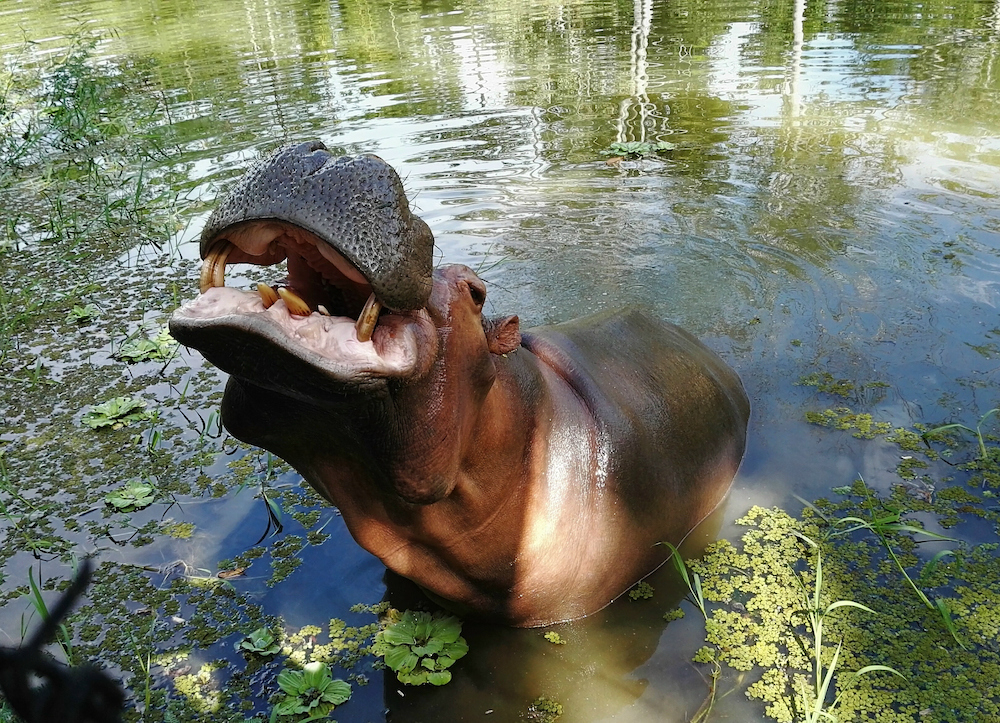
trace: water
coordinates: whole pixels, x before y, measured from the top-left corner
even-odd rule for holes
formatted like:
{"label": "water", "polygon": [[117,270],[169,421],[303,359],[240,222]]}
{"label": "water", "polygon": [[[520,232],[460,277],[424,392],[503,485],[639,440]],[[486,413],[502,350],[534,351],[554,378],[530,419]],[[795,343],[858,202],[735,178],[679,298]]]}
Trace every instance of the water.
{"label": "water", "polygon": [[[41,40],[34,57],[57,51],[77,24],[105,32],[98,56],[152,63],[152,93],[161,95],[179,137],[169,163],[188,223],[173,239],[182,258],[197,257],[196,239],[213,197],[257,156],[286,141],[317,138],[343,153],[376,153],[398,168],[414,207],[436,235],[438,260],[477,267],[489,285],[488,311],[519,314],[524,325],[548,323],[627,304],[643,304],[704,338],[739,371],[754,405],[748,453],[719,526],[734,535],[730,522],[753,504],[796,507],[795,495],[813,499],[859,475],[883,492],[896,482],[894,449],[806,424],[802,413],[834,404],[795,382],[811,372],[888,385],[855,405],[892,424],[974,422],[997,403],[1000,197],[1000,2],[634,2],[329,2],[248,0],[238,3],[69,1],[49,4],[1,1],[0,48],[11,52],[25,37]],[[697,626],[643,620],[628,602],[569,631],[574,644],[556,648],[527,632],[472,628],[467,672],[443,690],[398,692],[389,682],[359,689],[338,720],[385,720],[419,720],[442,708],[462,720],[510,720],[539,694],[563,701],[566,721],[684,720],[700,705],[704,686],[686,662],[699,643]],[[293,625],[326,620],[359,600],[375,601],[383,594],[382,567],[352,542],[329,511],[331,540],[303,552],[304,567],[273,589],[251,578],[239,590]],[[144,565],[180,556],[205,569],[253,544],[265,519],[247,495],[189,502],[174,517],[195,521],[224,520],[215,534],[190,545],[162,541],[121,555]],[[653,158],[614,161],[603,153],[613,142],[670,140],[677,148]],[[738,719],[760,718],[761,712],[732,696],[722,706]]]}

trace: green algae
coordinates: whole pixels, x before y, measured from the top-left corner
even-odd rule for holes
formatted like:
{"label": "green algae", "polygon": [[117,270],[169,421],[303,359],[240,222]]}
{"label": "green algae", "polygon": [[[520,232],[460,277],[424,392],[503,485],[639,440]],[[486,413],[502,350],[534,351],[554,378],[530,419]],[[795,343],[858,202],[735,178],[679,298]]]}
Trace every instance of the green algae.
{"label": "green algae", "polygon": [[853,430],[853,436],[860,439],[873,439],[879,436],[887,434],[892,431],[892,425],[886,422],[876,422],[870,413],[856,413],[846,407],[837,407],[816,412],[807,412],[805,416],[806,420],[813,424],[830,427],[840,430]]}
{"label": "green algae", "polygon": [[563,706],[555,700],[543,696],[536,699],[532,702],[524,716],[524,719],[533,723],[554,723],[563,715]]}
{"label": "green algae", "polygon": [[647,581],[640,581],[629,590],[628,595],[631,600],[634,601],[644,600],[652,598],[654,594],[654,589]]}
{"label": "green algae", "polygon": [[[873,609],[874,615],[847,614],[827,620],[826,644],[822,656],[828,666],[836,645],[842,645],[835,685],[839,698],[836,714],[840,721],[880,720],[907,723],[931,719],[938,721],[970,721],[1000,714],[1000,699],[990,681],[1000,663],[996,642],[1000,623],[995,604],[1000,594],[1000,567],[995,546],[960,547],[921,583],[949,602],[955,625],[970,649],[962,650],[935,614],[916,602],[911,590],[887,562],[883,547],[864,537],[837,538],[831,525],[807,508],[798,520],[780,510],[755,507],[737,523],[749,529],[736,544],[724,540],[712,544],[703,560],[688,563],[702,578],[705,599],[710,602],[710,616],[706,623],[706,646],[696,653],[696,663],[719,663],[738,671],[758,671],[760,678],[746,689],[746,696],[764,703],[766,716],[782,723],[800,719],[806,706],[800,692],[813,673],[808,651],[809,632],[803,624],[800,577],[806,586],[815,582],[817,553],[801,540],[800,534],[818,541],[823,563],[823,604],[847,599]],[[859,512],[858,499],[849,499],[824,505],[823,514]],[[872,665],[889,666],[901,672],[905,681],[882,672],[858,678],[848,673]],[[920,560],[913,554],[903,557],[917,579]],[[898,542],[908,539],[912,550],[912,537],[900,532]]]}

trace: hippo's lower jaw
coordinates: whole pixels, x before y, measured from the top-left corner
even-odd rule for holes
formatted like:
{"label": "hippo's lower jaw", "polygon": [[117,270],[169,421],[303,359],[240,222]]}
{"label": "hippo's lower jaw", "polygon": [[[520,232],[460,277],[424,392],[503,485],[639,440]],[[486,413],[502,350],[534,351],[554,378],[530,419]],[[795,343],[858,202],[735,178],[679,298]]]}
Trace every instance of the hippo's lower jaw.
{"label": "hippo's lower jaw", "polygon": [[[197,348],[214,364],[234,375],[278,391],[293,388],[308,395],[324,388],[342,392],[344,386],[371,387],[391,378],[406,378],[419,373],[425,342],[436,337],[425,311],[392,312],[379,304],[364,276],[327,243],[307,231],[282,221],[250,221],[228,231],[227,238],[215,242],[206,254],[201,273],[201,294],[176,311],[170,321],[171,333],[184,345]],[[287,257],[288,277],[248,292],[225,286],[225,265],[234,261],[268,265]],[[297,374],[276,374],[276,369],[287,369],[290,363],[299,369]]]}

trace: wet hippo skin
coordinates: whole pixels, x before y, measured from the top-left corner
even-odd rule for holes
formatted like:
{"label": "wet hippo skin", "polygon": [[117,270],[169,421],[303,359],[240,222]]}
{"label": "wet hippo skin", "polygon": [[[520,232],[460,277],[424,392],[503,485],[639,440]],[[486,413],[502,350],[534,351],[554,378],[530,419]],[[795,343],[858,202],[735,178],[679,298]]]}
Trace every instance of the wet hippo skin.
{"label": "wet hippo skin", "polygon": [[[284,148],[249,172],[219,205],[202,235],[202,295],[175,312],[170,325],[173,336],[231,375],[223,401],[223,422],[232,435],[282,456],[339,510],[357,543],[456,611],[526,627],[577,618],[602,608],[664,560],[670,551],[657,542],[678,543],[723,500],[743,456],[749,405],[739,378],[717,355],[681,329],[634,309],[521,332],[517,316],[483,317],[486,286],[467,266],[431,267],[432,238],[426,225],[411,213],[396,172],[375,156],[339,160],[313,142]],[[228,263],[275,264],[287,257],[288,278],[247,293],[223,286]]]}

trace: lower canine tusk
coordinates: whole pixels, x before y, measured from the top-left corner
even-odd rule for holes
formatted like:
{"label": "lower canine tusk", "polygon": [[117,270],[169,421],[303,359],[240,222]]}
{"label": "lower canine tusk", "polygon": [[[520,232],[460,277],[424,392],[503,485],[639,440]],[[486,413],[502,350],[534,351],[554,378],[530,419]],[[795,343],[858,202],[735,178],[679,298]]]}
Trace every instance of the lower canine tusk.
{"label": "lower canine tusk", "polygon": [[258,292],[261,297],[264,308],[269,308],[280,299],[276,290],[270,286],[260,281],[257,286]]}
{"label": "lower canine tusk", "polygon": [[356,323],[356,332],[358,340],[362,342],[366,342],[370,340],[377,322],[382,305],[376,298],[375,294],[372,293],[366,303]]}
{"label": "lower canine tusk", "polygon": [[278,287],[277,292],[278,296],[285,301],[286,306],[290,314],[301,316],[308,316],[312,313],[309,305],[300,297],[289,289],[284,287]]}

